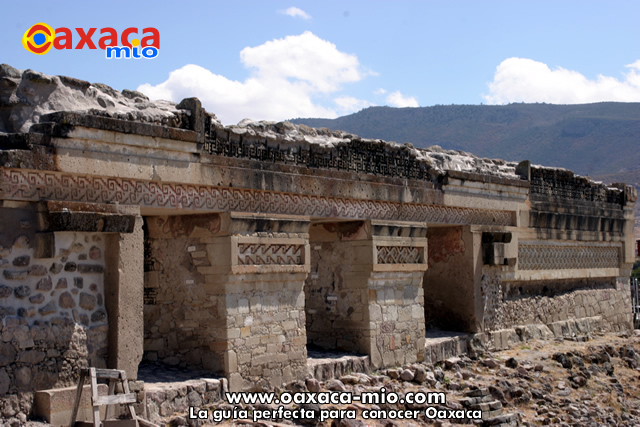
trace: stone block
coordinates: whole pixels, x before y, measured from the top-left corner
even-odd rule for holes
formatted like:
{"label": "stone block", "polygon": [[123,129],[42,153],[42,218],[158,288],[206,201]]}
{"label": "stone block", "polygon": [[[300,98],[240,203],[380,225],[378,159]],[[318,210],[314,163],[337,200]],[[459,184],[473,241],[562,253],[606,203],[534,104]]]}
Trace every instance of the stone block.
{"label": "stone block", "polygon": [[[34,410],[36,417],[44,418],[48,423],[55,425],[69,425],[75,399],[77,387],[62,388],[39,391],[35,392],[34,405]],[[90,385],[84,385],[80,405],[77,417],[77,421],[93,421],[92,409],[90,405],[91,390]],[[98,384],[98,394],[104,397],[108,392],[108,386],[105,384]],[[104,418],[106,406],[100,407],[101,418]]]}

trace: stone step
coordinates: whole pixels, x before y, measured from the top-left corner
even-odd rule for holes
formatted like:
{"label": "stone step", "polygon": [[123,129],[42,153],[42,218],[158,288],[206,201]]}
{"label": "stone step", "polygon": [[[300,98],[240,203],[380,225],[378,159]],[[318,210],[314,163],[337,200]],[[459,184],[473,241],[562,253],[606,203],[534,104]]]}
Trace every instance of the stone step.
{"label": "stone step", "polygon": [[148,415],[148,419],[152,422],[156,422],[175,413],[182,412],[186,413],[189,407],[194,407],[198,408],[218,402],[224,398],[224,392],[227,391],[226,379],[215,379],[204,378],[177,382],[165,382],[145,383],[145,390]]}
{"label": "stone step", "polygon": [[495,416],[491,416],[486,418],[485,419],[483,411],[483,420],[482,425],[483,427],[488,426],[505,427],[518,426],[520,425],[519,416],[518,414],[514,413],[503,414]]}
{"label": "stone step", "polygon": [[316,351],[308,351],[307,366],[309,374],[319,381],[325,381],[329,379],[339,378],[345,375],[356,372],[361,373],[370,373],[370,361],[369,356],[364,356],[336,353],[332,353]]}
{"label": "stone step", "polygon": [[[77,391],[77,386],[44,390],[35,392],[34,401],[34,413],[36,417],[45,419],[49,423],[55,425],[69,425]],[[93,415],[91,403],[91,385],[84,385],[79,410],[76,419],[78,421],[93,421]],[[109,387],[105,384],[98,384],[98,392],[99,396],[107,396]],[[105,415],[106,405],[100,408],[101,418]]]}
{"label": "stone step", "polygon": [[469,338],[467,334],[455,332],[439,331],[427,331],[425,343],[425,362],[433,364],[467,353]]}

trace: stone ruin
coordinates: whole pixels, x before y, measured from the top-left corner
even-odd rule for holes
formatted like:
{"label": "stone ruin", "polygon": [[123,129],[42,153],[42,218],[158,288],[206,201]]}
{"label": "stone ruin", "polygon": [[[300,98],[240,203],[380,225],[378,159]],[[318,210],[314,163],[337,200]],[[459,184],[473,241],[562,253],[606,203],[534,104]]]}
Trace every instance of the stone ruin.
{"label": "stone ruin", "polygon": [[0,358],[0,409],[14,406],[29,414],[34,391],[76,385],[79,368],[91,366],[124,369],[133,380],[143,360],[205,371],[226,379],[230,390],[269,389],[308,376],[308,347],[364,355],[373,369],[425,360],[425,330],[433,327],[472,334],[485,347],[507,346],[504,331],[522,331],[522,325],[537,325],[558,334],[566,333],[568,321],[620,332],[632,328],[628,279],[634,258],[633,217],[636,189],[623,184],[603,185],[561,169],[479,158],[464,152],[366,139],[345,132],[281,123],[244,121],[226,128],[193,97],[178,104],[151,101],[136,91],[115,91],[108,86],[1,65],[0,70]]}

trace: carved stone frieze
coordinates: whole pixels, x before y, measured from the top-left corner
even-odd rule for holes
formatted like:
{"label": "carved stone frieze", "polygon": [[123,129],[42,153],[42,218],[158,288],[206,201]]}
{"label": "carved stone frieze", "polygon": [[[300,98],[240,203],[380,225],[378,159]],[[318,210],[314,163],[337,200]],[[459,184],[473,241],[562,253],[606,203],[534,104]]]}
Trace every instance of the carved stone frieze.
{"label": "carved stone frieze", "polygon": [[379,219],[454,224],[499,225],[506,226],[513,225],[512,213],[508,211],[489,210],[443,206],[331,197],[314,195],[286,193],[238,188],[149,181],[127,178],[103,177],[55,172],[3,168],[0,172],[0,199],[29,201],[46,200],[74,201],[110,204],[115,203],[153,208],[205,210],[215,212],[227,211],[295,215],[328,218],[361,219]]}
{"label": "carved stone frieze", "polygon": [[424,255],[423,257],[424,247],[410,246],[377,246],[377,264],[417,264],[424,263]]}
{"label": "carved stone frieze", "polygon": [[238,243],[238,265],[304,265],[304,245],[296,244],[275,244],[253,243]]}
{"label": "carved stone frieze", "polygon": [[521,270],[551,270],[576,269],[618,268],[620,261],[620,252],[619,247],[612,246],[564,245],[520,244],[518,251],[518,268]]}

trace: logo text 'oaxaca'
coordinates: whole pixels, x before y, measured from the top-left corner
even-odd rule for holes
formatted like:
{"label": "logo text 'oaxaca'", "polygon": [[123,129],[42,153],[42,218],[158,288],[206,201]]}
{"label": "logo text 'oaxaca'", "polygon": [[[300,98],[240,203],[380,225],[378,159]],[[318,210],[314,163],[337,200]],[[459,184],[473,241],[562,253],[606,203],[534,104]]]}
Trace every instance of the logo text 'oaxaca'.
{"label": "logo text 'oaxaca'", "polygon": [[118,33],[114,28],[108,27],[99,30],[100,37],[96,46],[93,37],[98,28],[90,28],[86,30],[82,28],[74,28],[77,35],[74,41],[74,32],[69,28],[61,27],[54,30],[45,23],[38,23],[29,28],[23,35],[22,44],[27,51],[40,55],[45,55],[52,47],[58,50],[73,49],[103,49],[107,59],[116,58],[145,58],[150,59],[158,56],[160,45],[160,35],[158,30],[153,27],[142,28],[142,40],[135,38],[129,41],[129,37],[133,34],[139,34],[139,29],[135,27],[126,28],[118,37]]}

